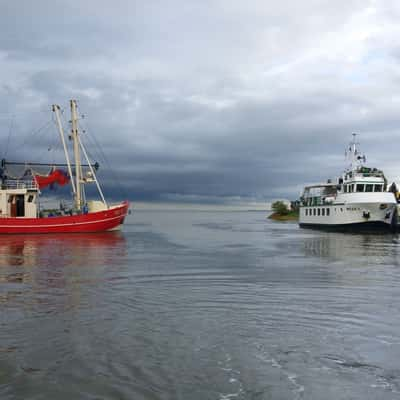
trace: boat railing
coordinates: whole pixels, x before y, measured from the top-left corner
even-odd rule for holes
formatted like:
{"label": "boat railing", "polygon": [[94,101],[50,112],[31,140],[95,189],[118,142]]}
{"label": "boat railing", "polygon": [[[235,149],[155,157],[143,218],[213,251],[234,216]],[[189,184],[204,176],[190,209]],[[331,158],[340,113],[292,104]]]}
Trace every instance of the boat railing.
{"label": "boat railing", "polygon": [[302,197],[300,201],[303,206],[321,206],[328,205],[332,204],[336,197],[336,195],[327,195],[323,196],[318,196]]}
{"label": "boat railing", "polygon": [[382,178],[385,176],[381,173],[367,172],[357,172],[357,173],[352,175],[355,177],[373,177]]}
{"label": "boat railing", "polygon": [[2,189],[21,189],[34,190],[38,190],[38,187],[35,180],[24,180],[10,179],[6,179],[8,180],[4,180],[1,186]]}

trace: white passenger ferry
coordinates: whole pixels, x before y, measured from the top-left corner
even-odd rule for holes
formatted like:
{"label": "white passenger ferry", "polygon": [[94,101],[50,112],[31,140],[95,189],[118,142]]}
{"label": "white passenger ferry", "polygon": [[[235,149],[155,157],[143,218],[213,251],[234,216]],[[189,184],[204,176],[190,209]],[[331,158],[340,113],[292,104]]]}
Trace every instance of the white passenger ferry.
{"label": "white passenger ferry", "polygon": [[353,139],[346,154],[350,164],[343,174],[334,182],[328,180],[326,184],[306,186],[300,200],[299,227],[319,228],[356,231],[361,230],[395,230],[397,226],[397,203],[395,194],[387,190],[387,181],[382,171],[375,168],[365,167],[365,156],[358,151],[356,140],[357,135],[353,134]]}

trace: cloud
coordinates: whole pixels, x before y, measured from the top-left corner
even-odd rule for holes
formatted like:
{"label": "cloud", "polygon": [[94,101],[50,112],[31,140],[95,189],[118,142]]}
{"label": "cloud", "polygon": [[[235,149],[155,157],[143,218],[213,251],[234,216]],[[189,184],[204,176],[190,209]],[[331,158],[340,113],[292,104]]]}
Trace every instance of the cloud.
{"label": "cloud", "polygon": [[[399,46],[395,39],[400,33],[396,18],[400,13],[397,2],[359,1],[311,1],[304,3],[261,1],[244,2],[228,0],[147,2],[117,0],[111,3],[103,1],[68,2],[52,1],[8,3],[0,15],[2,34],[0,38],[0,120],[3,124],[2,140],[7,141],[10,124],[13,120],[13,136],[7,156],[20,159],[61,156],[60,152],[49,151],[45,141],[51,140],[51,131],[42,135],[28,135],[51,118],[49,112],[51,103],[64,105],[66,128],[68,124],[68,99],[77,98],[84,117],[81,123],[93,155],[102,162],[101,175],[110,197],[116,194],[112,187],[116,176],[132,200],[201,201],[229,201],[237,196],[250,201],[285,197],[296,198],[304,184],[321,181],[340,173],[345,166],[343,152],[352,132],[359,132],[361,143],[375,166],[385,168],[393,181],[398,179],[396,147],[399,123]],[[107,160],[96,149],[93,137],[101,144]]]}

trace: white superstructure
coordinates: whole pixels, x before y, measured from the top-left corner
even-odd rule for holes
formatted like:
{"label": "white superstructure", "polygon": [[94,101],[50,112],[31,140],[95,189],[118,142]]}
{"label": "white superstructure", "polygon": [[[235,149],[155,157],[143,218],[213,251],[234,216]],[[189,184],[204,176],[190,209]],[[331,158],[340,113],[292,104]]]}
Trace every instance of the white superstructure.
{"label": "white superstructure", "polygon": [[341,177],[334,182],[330,180],[325,184],[309,186],[305,187],[301,200],[299,219],[299,226],[304,227],[348,229],[352,230],[363,229],[373,229],[388,230],[395,229],[397,222],[397,203],[395,194],[387,191],[387,181],[382,171],[375,168],[365,167],[365,156],[358,151],[355,135],[353,133],[353,140],[348,149],[347,154],[350,164]]}

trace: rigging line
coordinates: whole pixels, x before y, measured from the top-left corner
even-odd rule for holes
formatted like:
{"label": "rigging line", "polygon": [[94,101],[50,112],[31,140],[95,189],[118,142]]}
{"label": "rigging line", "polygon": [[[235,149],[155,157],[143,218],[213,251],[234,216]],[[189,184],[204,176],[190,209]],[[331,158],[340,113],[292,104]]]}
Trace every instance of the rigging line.
{"label": "rigging line", "polygon": [[[22,146],[26,145],[29,139],[31,139],[41,132],[41,131],[45,131],[43,133],[43,134],[48,132],[43,130],[48,129],[49,125],[53,122],[50,118],[50,120],[36,130],[32,132],[27,133],[25,136],[23,141],[21,145]],[[41,135],[36,138],[37,140],[43,136]]]}
{"label": "rigging line", "polygon": [[[20,146],[25,146],[27,143],[29,138],[35,136],[50,125],[52,121],[48,121],[43,125],[36,130],[32,132],[30,132],[24,136],[24,140],[22,142]],[[3,158],[5,158],[8,152],[9,148],[9,144],[11,137],[11,126],[9,136],[7,142],[6,150]],[[14,144],[15,146],[13,147],[18,147],[18,146],[20,142]],[[41,137],[40,135],[39,138]]]}
{"label": "rigging line", "polygon": [[[40,157],[37,158],[43,160],[45,157],[45,153],[46,155],[49,151],[49,147],[44,146],[44,150],[40,153]],[[48,139],[49,130],[47,128],[46,132],[45,130],[41,136],[40,136],[41,138],[46,137]],[[49,141],[51,144],[52,139],[54,140],[53,136]]]}
{"label": "rigging line", "polygon": [[102,159],[107,165],[110,170],[112,170],[111,165],[111,164],[108,159],[96,137],[96,136],[91,134],[92,129],[88,130],[89,126],[87,124],[87,128],[85,128],[87,138],[92,141],[92,142],[97,149],[99,153],[99,155]]}
{"label": "rigging line", "polygon": [[128,198],[127,193],[122,184],[116,173],[114,171],[111,165],[99,142],[97,141],[96,136],[91,134],[91,128],[90,131],[86,128],[87,136],[93,142],[97,148],[101,156],[105,162],[112,176],[112,177],[116,183],[123,197]]}
{"label": "rigging line", "polygon": [[3,155],[3,158],[6,158],[7,152],[8,154],[9,145],[11,137],[13,131],[13,127],[15,115],[12,115],[10,124],[8,137],[7,139],[5,151]]}

